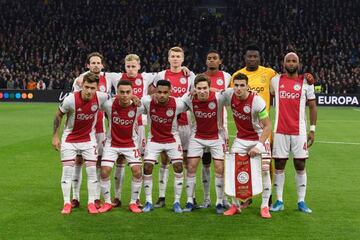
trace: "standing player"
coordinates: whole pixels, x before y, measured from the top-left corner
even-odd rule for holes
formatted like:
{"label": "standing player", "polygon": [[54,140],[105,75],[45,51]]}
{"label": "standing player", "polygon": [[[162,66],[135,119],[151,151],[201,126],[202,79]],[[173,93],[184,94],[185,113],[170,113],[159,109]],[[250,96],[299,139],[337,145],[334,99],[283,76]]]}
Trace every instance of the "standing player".
{"label": "standing player", "polygon": [[[104,59],[103,55],[98,52],[92,52],[87,56],[86,65],[90,72],[96,74],[99,78],[98,91],[106,93],[110,95],[112,86],[116,86],[117,79],[117,75],[113,73],[105,73],[101,71],[104,67]],[[95,134],[96,138],[98,157],[98,161],[97,165],[98,169],[97,173],[98,179],[97,195],[95,203],[98,209],[100,206],[100,162],[103,150],[103,145],[105,138],[105,126],[104,115],[103,111],[98,111],[97,122],[95,126]],[[82,179],[82,165],[83,161],[81,156],[77,156],[75,163],[75,167],[73,179],[73,194],[72,207],[79,207],[80,202],[80,191]],[[82,73],[79,77],[75,79],[73,86],[73,92],[80,91],[82,86],[83,78],[86,73]]]}
{"label": "standing player", "polygon": [[153,167],[156,162],[161,152],[165,152],[170,159],[174,170],[174,193],[175,197],[173,207],[174,212],[181,213],[180,199],[183,185],[183,153],[179,136],[177,122],[178,115],[187,109],[182,100],[170,97],[171,87],[171,83],[166,80],[157,80],[156,95],[157,102],[148,96],[141,99],[148,117],[149,127],[150,129],[144,157],[144,189],[146,197],[146,202],[143,211],[148,212],[153,209],[152,198],[152,184],[153,186],[152,175]]}
{"label": "standing player", "polygon": [[[219,52],[215,50],[211,50],[207,53],[206,62],[207,70],[205,73],[209,78],[211,82],[211,89],[214,91],[220,91],[224,90],[230,86],[231,75],[228,73],[220,70],[220,66],[222,63]],[[206,150],[202,157],[203,168],[202,169],[202,180],[204,192],[204,203],[199,207],[204,208],[209,208],[211,204],[210,193],[210,182],[211,178],[210,171],[211,157],[211,153]],[[227,112],[225,107],[223,113],[223,119],[224,129],[223,133],[226,134],[223,136],[226,142],[228,148],[228,137],[227,116]],[[225,197],[224,199],[225,205],[228,205]]]}
{"label": "standing player", "polygon": [[[79,152],[85,161],[86,167],[88,186],[88,212],[91,214],[99,213],[94,203],[97,196],[96,192],[98,183],[96,172],[97,152],[95,134],[95,126],[97,119],[97,114],[100,107],[104,104],[108,97],[106,93],[97,92],[99,80],[99,77],[93,73],[89,73],[83,76],[82,90],[74,93],[66,97],[56,113],[54,121],[54,129],[52,143],[53,147],[59,151],[61,148],[61,158],[63,169],[61,183],[64,199],[64,207],[62,211],[63,214],[70,214],[72,209],[70,201],[71,182],[73,176],[75,159]],[[59,130],[62,118],[67,113],[67,121],[63,132],[61,144],[58,135]]]}
{"label": "standing player", "polygon": [[[140,99],[143,97],[148,95],[148,88],[152,85],[154,78],[157,74],[149,73],[139,73],[140,67],[140,59],[138,55],[134,54],[128,54],[125,58],[125,67],[126,73],[120,73],[118,78],[120,81],[127,80],[131,82],[132,84],[133,95]],[[121,197],[122,187],[124,179],[125,173],[125,158],[120,157],[116,164],[116,168],[114,176],[115,184],[115,197],[113,201],[113,206],[117,207],[121,206]],[[139,137],[138,138],[138,146],[142,157],[144,153],[146,142],[145,131],[146,119],[146,115],[140,115],[137,120],[138,124],[137,132]],[[140,204],[139,200],[137,204]]]}
{"label": "standing player", "polygon": [[[233,114],[233,116],[237,130],[237,134],[231,149],[231,153],[237,153],[243,155],[248,155],[261,161],[260,155],[270,150],[265,147],[266,141],[270,135],[271,131],[271,123],[266,110],[266,102],[259,96],[250,92],[248,84],[248,77],[242,73],[238,73],[233,77],[234,83],[234,88],[226,90],[223,94],[226,98],[228,103],[231,107]],[[268,203],[271,191],[271,183],[268,178],[263,177],[263,189],[261,209],[260,213],[263,218],[271,218],[269,211]],[[227,215],[234,215],[240,211],[238,202],[234,197],[233,201],[234,203],[230,209],[223,214]],[[263,176],[265,175],[265,169],[262,165]]]}
{"label": "standing player", "polygon": [[133,177],[131,183],[131,200],[129,206],[129,210],[135,213],[140,213],[142,212],[136,203],[142,185],[141,156],[138,145],[137,124],[137,117],[141,115],[142,109],[134,105],[131,100],[133,91],[131,82],[127,80],[118,81],[117,96],[103,104],[109,121],[109,128],[104,149],[104,152],[101,163],[101,190],[104,197],[105,203],[99,210],[100,213],[106,212],[112,209],[110,190],[111,183],[109,177],[114,163],[118,158],[120,156],[124,156],[132,170]]}
{"label": "standing player", "polygon": [[[308,148],[314,143],[315,127],[317,118],[316,99],[313,85],[309,85],[303,75],[298,74],[299,64],[299,58],[295,52],[289,52],[284,58],[284,65],[286,73],[275,77],[271,81],[271,91],[275,95],[276,111],[274,133],[273,156],[275,160],[275,170],[274,187],[277,198],[275,204],[271,207],[271,211],[279,211],[284,209],[283,197],[283,189],[285,178],[285,167],[290,151],[292,152],[294,160],[294,164],[296,171],[296,180],[298,200],[298,209],[303,212],[310,213],[313,211],[305,205],[305,200],[307,181],[307,177],[305,167],[305,163],[308,156]],[[306,103],[309,107],[310,119],[310,131],[307,137],[306,128]]]}
{"label": "standing player", "polygon": [[195,95],[193,98],[190,94],[184,95],[182,99],[185,103],[192,111],[195,119],[195,123],[189,144],[187,168],[187,183],[186,187],[187,191],[187,203],[184,211],[192,211],[194,207],[193,198],[196,180],[196,170],[205,149],[208,149],[214,159],[215,175],[215,182],[217,199],[216,204],[216,212],[219,214],[223,214],[224,210],[223,202],[224,188],[224,153],[226,149],[226,144],[224,136],[223,118],[224,100],[220,93],[210,92],[210,79],[204,74],[200,74],[196,76],[194,83],[195,89]]}
{"label": "standing player", "polygon": [[[157,76],[154,81],[154,86],[156,86],[158,80],[163,79],[167,80],[171,82],[171,97],[182,97],[184,94],[189,92],[190,88],[195,77],[194,73],[190,72],[189,76],[186,76],[183,70],[182,64],[184,61],[184,52],[182,48],[178,47],[174,47],[169,50],[168,55],[168,60],[170,64],[170,69],[159,72]],[[183,112],[180,116],[178,120],[178,129],[182,147],[185,166],[187,161],[187,152],[191,131],[191,126],[188,112]],[[169,160],[165,153],[160,155],[162,159],[161,164],[159,171],[159,198],[154,206],[157,208],[165,206],[165,198],[166,188],[168,177],[169,172],[168,167]]]}

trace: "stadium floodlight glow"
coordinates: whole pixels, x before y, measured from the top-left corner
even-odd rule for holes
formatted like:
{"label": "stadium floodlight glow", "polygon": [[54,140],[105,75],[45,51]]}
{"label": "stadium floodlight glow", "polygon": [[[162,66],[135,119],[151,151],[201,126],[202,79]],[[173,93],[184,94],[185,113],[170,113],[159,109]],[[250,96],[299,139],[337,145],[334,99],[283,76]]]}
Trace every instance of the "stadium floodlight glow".
{"label": "stadium floodlight glow", "polygon": [[0,99],[4,98],[3,97],[3,93],[0,93]]}
{"label": "stadium floodlight glow", "polygon": [[27,95],[28,99],[33,99],[33,95],[34,94],[30,93]]}
{"label": "stadium floodlight glow", "polygon": [[16,99],[20,99],[21,97],[21,93],[15,93],[15,97]]}
{"label": "stadium floodlight glow", "polygon": [[22,99],[26,99],[27,98],[27,94],[26,93],[22,93]]}
{"label": "stadium floodlight glow", "polygon": [[4,98],[4,99],[8,99],[9,98],[9,94],[10,93],[6,92],[3,94]]}

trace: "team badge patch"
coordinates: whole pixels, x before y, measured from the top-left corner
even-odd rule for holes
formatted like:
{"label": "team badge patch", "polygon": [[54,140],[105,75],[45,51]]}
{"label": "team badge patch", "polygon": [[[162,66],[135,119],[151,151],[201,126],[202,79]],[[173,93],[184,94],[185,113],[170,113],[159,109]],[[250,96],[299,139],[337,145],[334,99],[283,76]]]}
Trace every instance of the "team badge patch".
{"label": "team badge patch", "polygon": [[213,110],[214,108],[215,110],[216,104],[214,102],[210,102],[208,105],[209,109]]}
{"label": "team badge patch", "polygon": [[170,109],[166,111],[166,115],[169,117],[173,116],[174,115],[174,111],[171,109]]}
{"label": "team badge patch", "polygon": [[249,105],[245,105],[243,109],[244,112],[246,113],[250,113],[251,109]]}
{"label": "team badge patch", "polygon": [[135,112],[132,110],[128,112],[128,116],[129,118],[133,118],[135,116]]}
{"label": "team badge patch", "polygon": [[182,84],[186,84],[187,80],[186,82],[186,78],[182,77],[181,79],[180,77],[180,83]]}
{"label": "team badge patch", "polygon": [[93,104],[91,107],[91,109],[94,113],[98,108],[98,105],[97,104]]}
{"label": "team badge patch", "polygon": [[243,171],[241,172],[237,175],[237,181],[241,184],[246,184],[249,180],[249,174],[246,172]]}
{"label": "team badge patch", "polygon": [[138,86],[142,85],[142,80],[140,79],[136,79],[135,82],[136,85]]}
{"label": "team badge patch", "polygon": [[295,84],[294,86],[294,90],[297,91],[298,91],[302,88],[301,87],[299,84]]}
{"label": "team badge patch", "polygon": [[218,86],[222,86],[224,82],[223,80],[219,78],[219,79],[216,80],[216,82]]}
{"label": "team badge patch", "polygon": [[105,92],[106,90],[105,86],[100,86],[99,89],[101,92]]}

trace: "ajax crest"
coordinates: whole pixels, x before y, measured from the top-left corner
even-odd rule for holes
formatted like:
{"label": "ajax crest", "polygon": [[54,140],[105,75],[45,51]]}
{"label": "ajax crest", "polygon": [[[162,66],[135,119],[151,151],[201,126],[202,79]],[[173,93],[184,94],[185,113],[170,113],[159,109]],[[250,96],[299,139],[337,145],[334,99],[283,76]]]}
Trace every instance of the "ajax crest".
{"label": "ajax crest", "polygon": [[180,83],[182,84],[186,84],[187,80],[186,82],[186,78],[182,77],[181,79],[180,77]]}
{"label": "ajax crest", "polygon": [[214,102],[210,102],[208,105],[209,109],[213,110],[214,108],[215,110],[216,104]]}
{"label": "ajax crest", "polygon": [[241,184],[246,184],[249,180],[249,174],[246,172],[243,171],[241,172],[237,175],[237,181]]}
{"label": "ajax crest", "polygon": [[93,104],[91,107],[91,109],[93,112],[97,111],[98,107],[98,105],[97,104]]}
{"label": "ajax crest", "polygon": [[166,111],[166,115],[169,117],[173,116],[174,115],[174,111],[171,109],[170,109]]}
{"label": "ajax crest", "polygon": [[105,92],[106,90],[105,86],[100,86],[99,89],[101,92]]}
{"label": "ajax crest", "polygon": [[219,80],[218,78],[216,82],[217,84],[219,86],[223,85],[224,81],[223,80],[219,78]]}
{"label": "ajax crest", "polygon": [[132,110],[128,112],[128,116],[129,118],[133,118],[135,116],[135,112]]}
{"label": "ajax crest", "polygon": [[294,86],[294,90],[297,91],[298,91],[302,88],[301,87],[299,84],[295,84]]}
{"label": "ajax crest", "polygon": [[243,109],[244,112],[246,113],[250,113],[251,109],[249,105],[245,105]]}
{"label": "ajax crest", "polygon": [[138,78],[135,80],[135,84],[138,86],[142,85],[142,80]]}

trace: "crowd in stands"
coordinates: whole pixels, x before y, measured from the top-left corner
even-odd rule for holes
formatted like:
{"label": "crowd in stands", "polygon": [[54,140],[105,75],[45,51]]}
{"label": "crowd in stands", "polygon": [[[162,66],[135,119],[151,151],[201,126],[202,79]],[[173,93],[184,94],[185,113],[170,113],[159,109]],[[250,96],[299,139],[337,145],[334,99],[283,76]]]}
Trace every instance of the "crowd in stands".
{"label": "crowd in stands", "polygon": [[141,56],[142,71],[156,72],[167,68],[167,52],[169,48],[178,45],[184,48],[186,56],[184,64],[196,73],[205,71],[205,55],[208,49],[217,49],[223,56],[223,69],[231,73],[244,66],[243,57],[243,49],[249,43],[256,42],[262,51],[262,65],[274,68],[277,72],[282,72],[282,59],[286,51],[295,50],[300,56],[303,67],[301,71],[313,73],[323,92],[330,93],[360,93],[360,2],[348,0],[321,0],[317,1],[307,0],[298,1],[282,0],[265,1],[257,0],[231,0],[223,1],[226,10],[222,13],[203,13],[199,9],[200,0],[110,0],[98,1],[82,0],[72,1],[50,0],[0,0],[0,9],[10,9],[0,14],[0,88],[17,89],[71,89],[73,79],[85,70],[86,54],[97,50],[105,55],[107,71],[123,71],[123,59],[127,53],[135,53]]}

